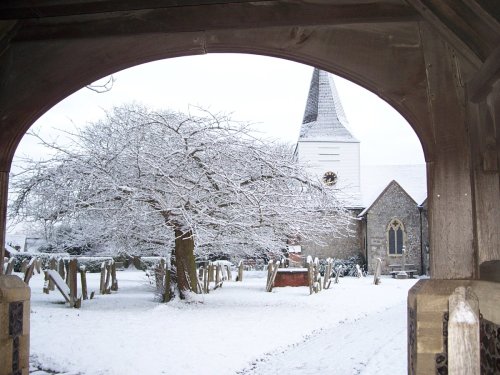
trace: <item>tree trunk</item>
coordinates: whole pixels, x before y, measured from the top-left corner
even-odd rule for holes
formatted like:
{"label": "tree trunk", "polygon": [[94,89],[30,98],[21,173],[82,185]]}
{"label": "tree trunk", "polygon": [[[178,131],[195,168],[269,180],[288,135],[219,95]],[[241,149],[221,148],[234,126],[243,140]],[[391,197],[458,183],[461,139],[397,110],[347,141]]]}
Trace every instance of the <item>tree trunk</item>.
{"label": "tree trunk", "polygon": [[193,291],[198,293],[197,282],[196,267],[194,255],[194,240],[190,231],[185,233],[176,229],[175,232],[175,256],[172,257],[172,264],[176,269],[177,285],[179,292],[180,299],[185,299],[185,291]]}

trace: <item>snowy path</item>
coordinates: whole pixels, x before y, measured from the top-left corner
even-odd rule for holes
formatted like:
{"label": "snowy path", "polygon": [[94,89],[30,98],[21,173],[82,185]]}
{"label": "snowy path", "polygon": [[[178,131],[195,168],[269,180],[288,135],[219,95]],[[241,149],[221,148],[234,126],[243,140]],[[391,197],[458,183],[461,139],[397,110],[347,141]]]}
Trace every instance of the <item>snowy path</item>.
{"label": "snowy path", "polygon": [[[344,278],[330,289],[309,296],[309,288],[275,288],[272,293],[265,293],[266,272],[247,272],[243,282],[225,282],[224,286],[206,295],[194,296],[188,301],[175,300],[167,304],[155,302],[152,286],[143,272],[129,270],[118,273],[120,290],[110,295],[96,295],[93,300],[85,301],[80,310],[67,308],[61,295],[56,291],[47,295],[42,293],[43,276],[36,274],[31,281],[31,358],[33,375],[61,374],[70,375],[151,375],[170,374],[181,375],[204,374],[210,375],[331,374],[340,375],[363,374],[406,374],[406,301],[408,290],[416,281],[384,278],[381,285],[375,286],[371,278]],[[89,290],[98,290],[100,274],[88,274]]]}
{"label": "snowy path", "polygon": [[[244,370],[239,373],[247,375],[272,375],[280,373],[285,373],[291,375],[312,375],[323,373],[341,375],[349,375],[353,374],[372,375],[387,373],[396,374],[406,374],[406,304],[399,304],[380,312],[351,321],[341,321],[337,327],[319,331],[305,339],[302,343],[293,346],[280,353],[269,353],[259,361],[255,361],[252,368]],[[386,363],[391,358],[399,359],[393,363]]]}

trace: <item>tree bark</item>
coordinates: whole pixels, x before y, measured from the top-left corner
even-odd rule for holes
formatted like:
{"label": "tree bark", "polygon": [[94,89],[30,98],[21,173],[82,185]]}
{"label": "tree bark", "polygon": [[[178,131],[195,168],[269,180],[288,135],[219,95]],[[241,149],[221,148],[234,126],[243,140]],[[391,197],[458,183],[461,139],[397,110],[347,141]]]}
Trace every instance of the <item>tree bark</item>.
{"label": "tree bark", "polygon": [[194,253],[194,239],[191,231],[183,233],[182,231],[175,229],[175,256],[172,257],[172,265],[176,268],[177,284],[180,298],[184,299],[187,291],[192,291],[198,294],[197,283],[196,267]]}

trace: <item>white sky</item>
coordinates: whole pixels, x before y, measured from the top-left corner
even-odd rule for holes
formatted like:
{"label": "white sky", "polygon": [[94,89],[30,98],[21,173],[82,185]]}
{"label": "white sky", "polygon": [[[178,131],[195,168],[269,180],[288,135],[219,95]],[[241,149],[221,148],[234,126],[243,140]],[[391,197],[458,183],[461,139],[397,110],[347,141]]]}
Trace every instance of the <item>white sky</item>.
{"label": "white sky", "polygon": [[[232,113],[233,119],[252,122],[265,136],[293,143],[297,140],[305,106],[313,67],[284,60],[259,56],[236,54],[211,54],[207,55],[177,58],[159,61],[134,67],[114,74],[116,81],[111,92],[98,94],[86,89],[80,90],[55,106],[34,124],[42,130],[42,134],[50,134],[52,128],[67,129],[75,125],[79,126],[102,117],[104,110],[126,102],[136,101],[153,107],[187,111],[189,105],[197,105],[215,112]],[[391,107],[375,95],[344,79],[336,78],[337,88],[353,133],[361,142],[361,163],[365,165],[404,164],[424,164],[422,148],[411,126]],[[24,138],[18,149],[17,155],[38,155],[42,150],[34,144],[34,140]]]}

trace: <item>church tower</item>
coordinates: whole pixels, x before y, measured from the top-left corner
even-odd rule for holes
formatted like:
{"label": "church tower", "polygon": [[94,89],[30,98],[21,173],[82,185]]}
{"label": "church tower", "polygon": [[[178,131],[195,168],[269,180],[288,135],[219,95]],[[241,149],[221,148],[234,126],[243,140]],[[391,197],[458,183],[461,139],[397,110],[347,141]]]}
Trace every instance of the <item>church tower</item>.
{"label": "church tower", "polygon": [[296,155],[299,161],[309,164],[311,173],[328,184],[342,191],[347,197],[347,205],[358,208],[361,204],[360,181],[360,143],[351,133],[333,78],[329,73],[315,68],[313,74],[296,151]]}

